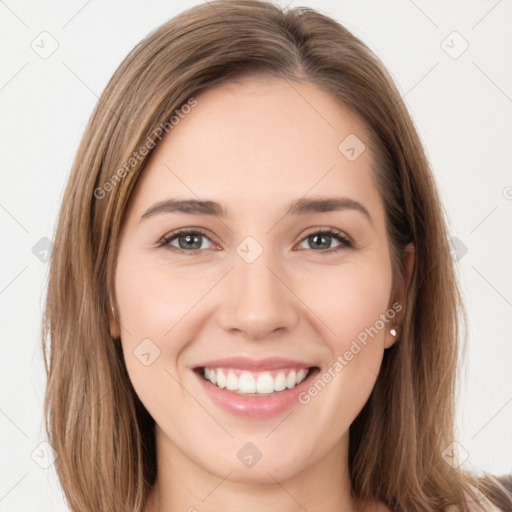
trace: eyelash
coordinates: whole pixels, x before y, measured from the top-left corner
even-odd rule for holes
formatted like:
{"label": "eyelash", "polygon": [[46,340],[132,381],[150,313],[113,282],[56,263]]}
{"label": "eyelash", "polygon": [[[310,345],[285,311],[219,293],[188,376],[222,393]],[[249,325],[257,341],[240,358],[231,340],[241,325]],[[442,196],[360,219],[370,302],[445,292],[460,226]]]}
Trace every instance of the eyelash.
{"label": "eyelash", "polygon": [[[339,252],[340,250],[354,248],[354,243],[345,235],[341,232],[330,228],[321,228],[311,232],[301,239],[299,243],[301,243],[309,237],[313,235],[322,234],[328,235],[340,242],[339,246],[334,248],[316,251],[312,249],[308,249],[311,251],[326,255]],[[189,251],[169,245],[172,241],[181,235],[186,234],[198,234],[205,237],[211,242],[212,242],[206,232],[199,228],[190,229],[186,228],[165,235],[158,243],[158,247],[165,247],[172,251],[185,253],[188,255],[195,255],[205,251],[202,249],[198,249]]]}

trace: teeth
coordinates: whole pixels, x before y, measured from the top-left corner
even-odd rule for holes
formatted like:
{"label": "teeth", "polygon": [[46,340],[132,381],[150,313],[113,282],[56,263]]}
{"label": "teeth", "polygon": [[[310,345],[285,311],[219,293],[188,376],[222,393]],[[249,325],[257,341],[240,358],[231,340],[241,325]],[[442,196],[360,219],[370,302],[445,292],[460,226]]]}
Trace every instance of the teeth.
{"label": "teeth", "polygon": [[297,377],[296,373],[293,369],[288,375],[286,379],[286,384],[287,388],[291,389],[292,388],[296,385]]}
{"label": "teeth", "polygon": [[[218,370],[216,373],[216,385],[221,388],[225,388],[226,386],[226,378],[222,370]],[[210,370],[213,371],[215,374],[215,370]]]}
{"label": "teeth", "polygon": [[256,383],[256,391],[261,394],[266,394],[274,392],[274,380],[270,374],[265,373],[258,376]]}
{"label": "teeth", "polygon": [[279,372],[274,380],[274,387],[275,391],[281,391],[285,389],[286,389],[286,377],[284,372]]}
{"label": "teeth", "polygon": [[308,369],[301,369],[297,374],[297,382],[299,383],[301,382],[307,377],[308,373]]}
{"label": "teeth", "polygon": [[247,394],[256,392],[256,381],[252,374],[246,371],[241,374],[239,378],[236,377],[236,375],[230,372],[228,376],[233,376],[235,382],[238,381],[235,390],[237,390],[241,393]]}
{"label": "teeth", "polygon": [[269,394],[287,389],[292,389],[306,378],[308,374],[309,369],[291,370],[280,370],[272,376],[271,372],[266,372],[254,374],[248,371],[231,371],[230,369],[212,368],[204,368],[204,378],[219,387],[242,394]]}
{"label": "teeth", "polygon": [[229,390],[233,391],[238,390],[239,386],[239,380],[236,375],[230,372],[227,376],[226,379],[226,389]]}

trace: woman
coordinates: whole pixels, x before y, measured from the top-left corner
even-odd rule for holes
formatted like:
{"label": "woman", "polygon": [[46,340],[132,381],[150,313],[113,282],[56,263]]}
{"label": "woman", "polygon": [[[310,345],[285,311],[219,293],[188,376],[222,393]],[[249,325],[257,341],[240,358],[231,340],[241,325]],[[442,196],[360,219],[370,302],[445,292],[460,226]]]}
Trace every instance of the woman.
{"label": "woman", "polygon": [[48,372],[46,407],[49,440],[59,455],[55,465],[72,511],[270,510],[423,511],[512,509],[511,494],[491,475],[479,479],[461,470],[454,451],[453,392],[457,354],[457,315],[460,306],[439,199],[418,135],[389,74],[365,45],[335,21],[308,8],[284,10],[265,1],[218,1],[192,8],[157,29],[129,54],[105,89],[83,137],[62,203],[52,258],[43,338]]}

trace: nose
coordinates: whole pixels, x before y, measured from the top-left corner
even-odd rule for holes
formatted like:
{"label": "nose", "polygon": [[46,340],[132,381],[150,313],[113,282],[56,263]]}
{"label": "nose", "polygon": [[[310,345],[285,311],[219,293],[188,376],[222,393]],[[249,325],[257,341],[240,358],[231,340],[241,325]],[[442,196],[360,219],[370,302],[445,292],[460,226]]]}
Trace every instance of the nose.
{"label": "nose", "polygon": [[271,251],[264,251],[256,261],[249,263],[236,256],[233,270],[229,274],[223,285],[222,300],[218,313],[221,326],[227,331],[242,333],[250,339],[264,339],[272,336],[279,332],[293,329],[299,320],[299,306],[300,302],[289,283],[285,273],[275,260],[266,256]]}

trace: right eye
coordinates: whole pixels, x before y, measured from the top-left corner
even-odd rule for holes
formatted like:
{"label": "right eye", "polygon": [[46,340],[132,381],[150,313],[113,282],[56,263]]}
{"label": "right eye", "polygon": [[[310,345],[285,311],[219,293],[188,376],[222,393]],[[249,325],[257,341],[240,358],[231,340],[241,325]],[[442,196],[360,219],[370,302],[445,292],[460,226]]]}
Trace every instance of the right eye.
{"label": "right eye", "polygon": [[[162,238],[158,245],[169,249],[175,251],[186,253],[193,255],[198,253],[205,249],[203,242],[205,239],[209,241],[213,244],[209,238],[203,230],[197,228],[193,229],[181,229],[177,231],[169,233]],[[177,245],[173,245],[175,241]]]}

